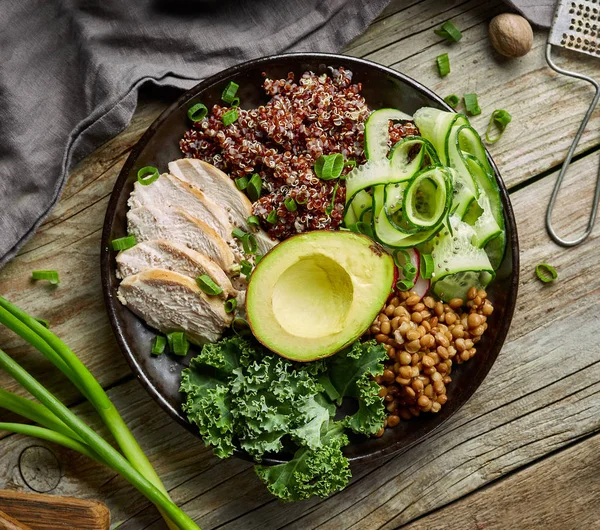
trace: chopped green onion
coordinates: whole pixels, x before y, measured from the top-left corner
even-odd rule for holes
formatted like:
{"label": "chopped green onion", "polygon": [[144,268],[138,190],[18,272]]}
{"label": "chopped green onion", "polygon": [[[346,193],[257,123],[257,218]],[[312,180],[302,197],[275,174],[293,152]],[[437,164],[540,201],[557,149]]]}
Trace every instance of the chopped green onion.
{"label": "chopped green onion", "polygon": [[331,215],[335,206],[335,200],[337,192],[339,185],[339,181],[335,184],[332,196],[331,203],[326,207],[325,211],[326,215]]}
{"label": "chopped green onion", "polygon": [[240,317],[235,317],[231,325],[232,331],[238,336],[245,336],[251,333],[250,329],[249,324],[246,320]]}
{"label": "chopped green onion", "polygon": [[134,235],[130,235],[125,237],[119,238],[112,240],[111,244],[114,251],[120,251],[128,249],[136,245],[136,240]]}
{"label": "chopped green onion", "polygon": [[332,180],[337,178],[340,176],[344,166],[344,162],[343,155],[339,153],[327,155],[321,155],[316,161],[313,169],[316,175],[323,180]]}
{"label": "chopped green onion", "polygon": [[412,281],[416,278],[417,272],[416,267],[410,262],[405,265],[403,269],[404,277],[407,281]]}
{"label": "chopped green onion", "polygon": [[420,265],[421,271],[421,276],[425,279],[431,279],[434,268],[434,262],[431,254],[421,254],[421,261]]}
{"label": "chopped green onion", "polygon": [[222,123],[226,126],[228,126],[232,124],[238,120],[238,112],[236,107],[233,107],[224,113],[222,117]]}
{"label": "chopped green onion", "polygon": [[414,287],[414,283],[413,281],[405,280],[398,280],[396,283],[396,288],[401,291],[408,291]]}
{"label": "chopped green onion", "polygon": [[293,212],[297,210],[297,206],[296,202],[293,198],[289,197],[284,200],[284,204],[286,208],[288,211]]}
{"label": "chopped green onion", "polygon": [[[230,104],[233,102],[237,92],[239,88],[238,84],[232,81],[230,81],[224,90],[222,94],[221,99],[225,102]],[[239,98],[238,103],[239,105]]]}
{"label": "chopped green onion", "polygon": [[224,290],[219,286],[207,275],[203,274],[196,279],[197,284],[203,292],[211,296],[220,295]]}
{"label": "chopped green onion", "polygon": [[241,273],[245,275],[245,276],[249,276],[251,272],[253,267],[252,263],[247,260],[242,260],[240,261]]}
{"label": "chopped green onion", "polygon": [[232,237],[233,237],[240,240],[244,239],[248,234],[244,231],[239,228],[236,227],[232,232]]}
{"label": "chopped green onion", "polygon": [[238,97],[234,97],[230,104],[231,107],[239,107],[240,103],[240,98]]}
{"label": "chopped green onion", "polygon": [[32,272],[32,279],[36,281],[41,280],[49,281],[51,284],[55,285],[60,283],[59,276],[58,272],[54,270],[38,270]]}
{"label": "chopped green onion", "polygon": [[458,42],[462,38],[462,34],[451,21],[446,21],[448,22],[443,23],[440,29],[433,30],[435,34],[451,42]]}
{"label": "chopped green onion", "polygon": [[36,318],[34,319],[47,329],[51,328],[50,327],[50,325],[48,321],[44,319]]}
{"label": "chopped green onion", "polygon": [[238,264],[234,264],[230,267],[229,272],[230,276],[233,277],[237,277],[240,275],[241,269],[240,265]]}
{"label": "chopped green onion", "polygon": [[271,224],[276,224],[278,220],[278,216],[277,211],[276,209],[273,209],[268,215],[266,220]]}
{"label": "chopped green onion", "polygon": [[558,278],[558,274],[555,268],[548,264],[540,264],[536,266],[535,272],[537,276],[542,282],[546,283],[550,283]]}
{"label": "chopped green onion", "polygon": [[357,164],[355,159],[349,159],[345,161],[344,166],[345,167],[352,167],[352,168],[356,167]]}
{"label": "chopped green onion", "polygon": [[459,97],[454,94],[452,94],[445,97],[444,100],[451,108],[456,109],[460,101]]}
{"label": "chopped green onion", "polygon": [[256,238],[253,234],[248,234],[241,239],[242,244],[243,248],[245,254],[255,254],[258,248],[258,244]]}
{"label": "chopped green onion", "polygon": [[[393,251],[392,255],[395,265],[400,269],[404,269],[405,264],[410,263],[410,257],[407,251],[403,249],[397,249]],[[401,262],[398,256],[400,255],[403,259],[403,262]]]}
{"label": "chopped green onion", "polygon": [[230,313],[234,312],[237,307],[237,301],[235,298],[231,298],[225,302],[224,308],[226,313]]}
{"label": "chopped green onion", "polygon": [[248,186],[249,182],[247,177],[242,177],[235,179],[235,183],[237,188],[241,191],[245,190]]}
{"label": "chopped green onion", "polygon": [[258,253],[255,257],[255,265],[258,265],[260,261],[261,261],[264,256],[259,254]]}
{"label": "chopped green onion", "polygon": [[187,112],[188,117],[193,123],[200,121],[205,118],[208,112],[207,108],[203,103],[198,103],[189,108]]}
{"label": "chopped green onion", "polygon": [[473,93],[474,94],[465,94],[463,97],[465,106],[467,113],[473,116],[481,114],[481,110],[479,106],[478,101],[477,95]]}
{"label": "chopped green onion", "polygon": [[189,343],[186,337],[184,332],[174,332],[167,334],[167,338],[170,350],[174,354],[180,356],[184,356],[188,354],[189,348]]}
{"label": "chopped green onion", "polygon": [[247,224],[251,227],[254,227],[259,228],[260,226],[260,221],[258,217],[254,215],[250,216],[249,216],[247,220]]}
{"label": "chopped green onion", "polygon": [[436,60],[440,76],[444,77],[450,73],[450,66],[449,57],[447,53],[436,56]]}
{"label": "chopped green onion", "polygon": [[255,173],[251,177],[247,187],[247,194],[250,200],[253,202],[257,201],[261,197],[262,184],[262,180],[259,174]]}
{"label": "chopped green onion", "polygon": [[164,353],[167,342],[167,338],[166,337],[161,335],[157,335],[154,340],[153,343],[151,353],[154,355],[160,355],[160,354]]}
{"label": "chopped green onion", "polygon": [[[485,134],[486,141],[491,144],[496,143],[501,137],[506,127],[512,120],[512,116],[505,110],[494,110],[490,118],[489,124]],[[495,139],[490,138],[490,133],[494,125],[495,123],[500,131],[498,135]]]}
{"label": "chopped green onion", "polygon": [[147,166],[138,170],[137,175],[137,181],[142,185],[146,186],[151,184],[158,179],[160,175],[158,169],[153,166]]}

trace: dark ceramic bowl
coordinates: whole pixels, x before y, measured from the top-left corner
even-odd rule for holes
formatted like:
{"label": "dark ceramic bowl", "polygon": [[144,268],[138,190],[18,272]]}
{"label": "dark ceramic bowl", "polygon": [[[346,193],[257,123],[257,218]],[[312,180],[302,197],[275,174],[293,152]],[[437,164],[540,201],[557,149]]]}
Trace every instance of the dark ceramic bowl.
{"label": "dark ceramic bowl", "polygon": [[[263,58],[230,68],[204,81],[184,94],[154,122],[133,149],[116,182],[107,210],[102,239],[101,266],[103,290],[109,317],[118,342],[133,371],[144,387],[170,416],[192,432],[197,433],[196,428],[188,423],[181,409],[180,374],[194,352],[184,359],[165,355],[154,357],[149,354],[155,332],[119,302],[116,295],[119,282],[115,276],[115,255],[110,249],[111,240],[126,235],[127,201],[139,168],[150,165],[166,170],[168,162],[182,157],[177,142],[190,126],[186,111],[193,103],[202,102],[209,108],[219,102],[222,91],[228,81],[236,81],[241,88],[239,94],[243,108],[254,108],[268,100],[261,88],[264,72],[273,79],[284,78],[289,71],[299,75],[308,70],[320,73],[326,72],[328,67],[346,67],[354,73],[354,80],[362,83],[364,97],[371,108],[394,107],[411,114],[424,105],[452,111],[439,96],[405,75],[371,62],[349,57],[324,54],[292,54]],[[519,257],[515,220],[506,189],[495,165],[490,158],[501,190],[507,230],[507,252],[497,276],[488,291],[495,308],[486,333],[478,346],[477,356],[471,361],[458,367],[452,374],[453,381],[448,388],[448,401],[438,414],[425,414],[409,422],[402,422],[396,429],[388,429],[382,437],[377,439],[354,438],[345,451],[351,461],[372,459],[407,449],[429,435],[465,404],[482,382],[493,364],[503,344],[511,322],[517,296]],[[266,463],[274,463],[285,459],[285,455],[275,455]]]}

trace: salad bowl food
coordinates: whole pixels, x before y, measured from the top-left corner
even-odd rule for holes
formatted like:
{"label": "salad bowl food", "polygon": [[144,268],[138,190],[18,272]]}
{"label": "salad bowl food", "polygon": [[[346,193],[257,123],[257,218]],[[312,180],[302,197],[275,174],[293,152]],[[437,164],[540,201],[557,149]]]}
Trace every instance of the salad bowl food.
{"label": "salad bowl food", "polygon": [[[457,117],[439,96],[403,74],[365,60],[328,54],[291,54],[258,59],[223,71],[186,92],[152,124],[132,151],[117,180],[108,207],[102,240],[101,266],[106,308],[119,345],[140,383],[172,418],[197,435],[207,419],[188,421],[195,406],[189,388],[197,366],[185,371],[205,342],[215,343],[243,314],[257,340],[248,364],[265,352],[278,354],[273,362],[319,363],[318,386],[331,399],[332,417],[357,418],[356,403],[347,403],[338,385],[341,359],[354,359],[348,349],[361,336],[385,347],[385,363],[367,383],[381,386],[377,405],[388,418],[368,436],[351,431],[343,452],[349,461],[369,460],[408,449],[429,435],[465,404],[488,374],[506,338],[515,306],[519,272],[517,234],[510,200],[497,169],[464,117]],[[302,128],[307,151],[327,152],[327,123],[331,118],[338,127],[348,118],[348,128],[337,136],[344,159],[324,156],[304,167],[294,158],[296,171],[327,191],[327,205],[317,196],[303,198],[291,179],[276,190],[266,176],[244,175],[247,159],[236,160],[234,172],[214,146],[213,136],[225,146],[234,141],[240,157],[257,157],[261,135],[239,139],[239,133],[265,121],[264,107],[271,99],[270,113],[282,95],[294,91],[294,109],[326,133],[311,138]],[[181,209],[189,197],[183,190],[194,193],[198,201],[223,206],[228,215],[224,225],[240,216],[232,234],[239,246],[214,248],[215,237],[200,241],[187,234],[214,221],[217,215],[201,220],[206,210],[191,204]],[[287,438],[262,448],[258,459],[239,431],[216,453],[252,456],[263,464],[277,464],[291,459]],[[174,354],[151,355],[158,329],[179,341],[179,323],[194,346]],[[465,191],[451,154],[444,151],[444,139],[454,134],[464,164],[463,173],[474,178],[474,196]],[[403,192],[404,212],[397,225],[377,216],[376,211],[390,211],[397,204],[388,199],[397,187]],[[282,147],[300,137],[293,119],[268,132]],[[157,264],[167,253],[171,263],[194,262],[192,279]],[[204,321],[187,326],[189,297],[201,297]],[[292,156],[293,146],[260,156],[273,156],[272,171]],[[188,170],[217,183],[214,193],[196,186]],[[345,100],[338,122],[327,105],[343,91]],[[311,226],[312,216],[298,214],[308,203],[324,212]],[[240,120],[229,141],[221,125],[211,132],[215,120],[228,126]],[[133,237],[134,251],[123,245],[118,258],[113,242]],[[191,116],[204,106],[208,114],[192,129]],[[161,309],[149,307],[157,289],[162,289]],[[408,176],[394,180],[388,174],[388,163]],[[285,208],[269,203],[279,193],[286,193]],[[148,186],[141,168],[158,167]],[[215,258],[207,265],[197,254],[204,249]],[[248,368],[240,359],[230,373],[239,374]],[[385,209],[377,208],[377,189],[384,193]],[[259,179],[259,193],[253,197],[252,178]],[[325,118],[307,116],[313,105]],[[240,200],[232,183],[246,194]],[[472,250],[462,254],[461,240]],[[204,160],[192,164],[184,156]],[[388,153],[390,144],[403,146]],[[438,161],[448,156],[448,168]],[[482,206],[473,214],[474,201]],[[218,183],[227,174],[232,181]],[[205,441],[219,445],[206,434]]]}

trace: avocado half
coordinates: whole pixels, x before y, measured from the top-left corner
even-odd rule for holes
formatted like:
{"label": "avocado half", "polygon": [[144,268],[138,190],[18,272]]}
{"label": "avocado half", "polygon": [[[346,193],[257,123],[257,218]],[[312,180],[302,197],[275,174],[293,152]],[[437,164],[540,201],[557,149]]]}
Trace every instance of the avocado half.
{"label": "avocado half", "polygon": [[392,257],[379,245],[366,236],[346,231],[315,231],[296,235],[279,244],[263,257],[252,273],[246,295],[246,309],[249,323],[255,337],[266,347],[282,356],[292,360],[306,362],[329,356],[353,342],[365,332],[381,309],[390,294],[395,274],[395,266]]}

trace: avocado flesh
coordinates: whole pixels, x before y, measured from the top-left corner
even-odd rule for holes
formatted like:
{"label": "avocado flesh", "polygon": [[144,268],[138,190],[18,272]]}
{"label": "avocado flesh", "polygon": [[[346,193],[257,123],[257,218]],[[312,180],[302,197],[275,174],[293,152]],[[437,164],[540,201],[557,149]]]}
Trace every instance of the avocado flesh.
{"label": "avocado flesh", "polygon": [[366,236],[350,232],[316,231],[294,236],[281,243],[264,256],[251,275],[246,298],[246,310],[253,334],[266,347],[282,356],[297,361],[310,361],[329,356],[353,342],[364,333],[383,306],[391,291],[394,275],[394,261],[381,247]]}

